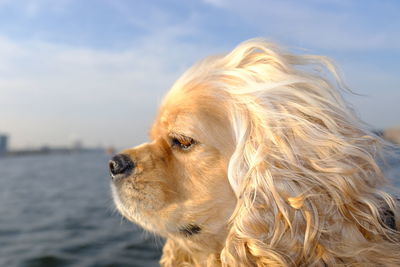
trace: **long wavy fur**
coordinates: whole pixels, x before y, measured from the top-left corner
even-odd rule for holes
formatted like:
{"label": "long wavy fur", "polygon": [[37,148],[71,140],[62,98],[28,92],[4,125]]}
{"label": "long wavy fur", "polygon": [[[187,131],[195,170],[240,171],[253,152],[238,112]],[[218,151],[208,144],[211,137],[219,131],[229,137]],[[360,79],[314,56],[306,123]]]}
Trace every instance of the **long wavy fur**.
{"label": "long wavy fur", "polygon": [[387,182],[377,162],[382,153],[383,142],[369,131],[343,99],[340,92],[346,89],[335,67],[328,58],[319,56],[300,56],[287,53],[276,46],[261,39],[254,39],[241,44],[226,56],[209,58],[192,68],[176,84],[175,88],[197,80],[216,90],[214,94],[220,94],[235,137],[235,149],[229,163],[228,174],[229,182],[237,197],[237,205],[229,223],[229,233],[217,265],[230,266],[400,266],[400,233],[383,221],[383,214],[389,212],[396,220],[399,230],[399,209],[394,198],[381,189]]}

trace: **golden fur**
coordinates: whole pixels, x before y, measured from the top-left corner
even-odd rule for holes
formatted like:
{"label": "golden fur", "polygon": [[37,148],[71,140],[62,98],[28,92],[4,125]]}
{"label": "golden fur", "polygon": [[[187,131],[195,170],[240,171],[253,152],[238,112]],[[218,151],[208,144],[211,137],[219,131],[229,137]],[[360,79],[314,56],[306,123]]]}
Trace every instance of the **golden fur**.
{"label": "golden fur", "polygon": [[123,151],[135,162],[136,168],[131,175],[112,184],[113,195],[118,210],[127,218],[167,239],[160,264],[165,267],[198,266],[400,266],[400,233],[383,222],[383,211],[393,215],[399,228],[399,208],[394,198],[382,190],[386,180],[376,162],[382,151],[382,141],[369,132],[347,105],[339,92],[345,88],[333,64],[326,57],[293,55],[261,39],[253,39],[241,44],[227,55],[207,58],[190,69],[177,81],[162,103],[158,116],[151,130],[151,142]]}

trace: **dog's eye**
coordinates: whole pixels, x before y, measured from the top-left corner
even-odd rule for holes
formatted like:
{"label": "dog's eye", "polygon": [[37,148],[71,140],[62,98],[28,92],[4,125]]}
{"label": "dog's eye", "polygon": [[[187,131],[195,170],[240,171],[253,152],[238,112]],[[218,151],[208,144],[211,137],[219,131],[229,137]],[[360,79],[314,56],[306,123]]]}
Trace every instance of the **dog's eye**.
{"label": "dog's eye", "polygon": [[171,146],[177,148],[181,149],[186,151],[190,149],[196,142],[193,138],[185,136],[174,136],[176,137],[171,137]]}

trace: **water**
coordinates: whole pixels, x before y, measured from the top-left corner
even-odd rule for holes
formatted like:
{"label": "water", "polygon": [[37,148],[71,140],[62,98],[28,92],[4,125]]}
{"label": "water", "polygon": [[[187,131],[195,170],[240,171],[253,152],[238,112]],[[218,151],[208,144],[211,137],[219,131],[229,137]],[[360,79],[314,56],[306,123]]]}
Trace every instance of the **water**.
{"label": "water", "polygon": [[60,155],[27,156],[4,158],[0,158],[0,266],[138,266],[158,266],[158,261],[161,253],[162,241],[143,231],[132,223],[124,221],[114,208],[109,189],[109,180],[107,166],[108,156],[100,153],[81,153],[83,154]]}
{"label": "water", "polygon": [[[87,153],[85,154],[30,156],[7,158],[0,158],[0,266],[78,266],[82,267],[91,266],[134,266],[147,267],[158,266],[158,261],[161,253],[162,241],[144,232],[133,224],[122,220],[121,216],[115,211],[110,194],[107,164],[109,157],[100,153]],[[400,156],[389,160],[390,167],[385,168],[388,175],[394,179],[396,184],[400,187]]]}

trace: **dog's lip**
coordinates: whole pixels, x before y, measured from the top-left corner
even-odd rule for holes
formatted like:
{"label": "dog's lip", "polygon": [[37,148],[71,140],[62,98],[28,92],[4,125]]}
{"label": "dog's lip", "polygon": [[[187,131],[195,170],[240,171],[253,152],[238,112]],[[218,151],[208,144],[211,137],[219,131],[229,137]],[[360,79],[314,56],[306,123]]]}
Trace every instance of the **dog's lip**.
{"label": "dog's lip", "polygon": [[116,182],[121,181],[121,180],[129,177],[129,175],[121,174],[119,174],[113,175],[110,171],[109,174],[111,177],[112,182]]}

